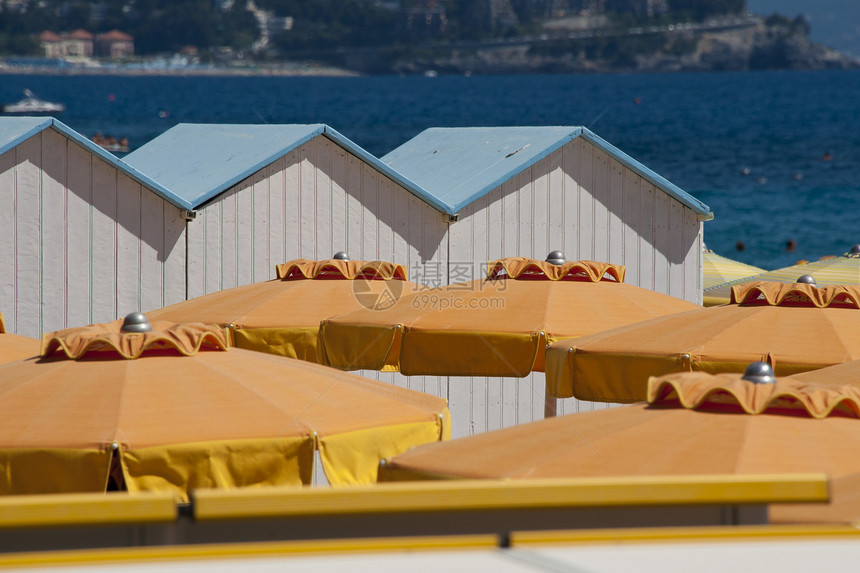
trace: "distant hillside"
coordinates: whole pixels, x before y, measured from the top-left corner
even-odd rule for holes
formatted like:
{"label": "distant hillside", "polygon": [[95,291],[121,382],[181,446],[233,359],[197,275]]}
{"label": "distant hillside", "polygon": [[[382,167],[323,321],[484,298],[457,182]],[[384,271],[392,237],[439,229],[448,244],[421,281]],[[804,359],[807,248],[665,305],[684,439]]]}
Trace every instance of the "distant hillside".
{"label": "distant hillside", "polygon": [[757,69],[821,69],[858,67],[858,62],[834,50],[810,40],[808,27],[803,19],[790,20],[779,16],[761,17],[710,19],[704,22],[631,28],[623,31],[601,30],[585,30],[569,33],[567,37],[546,35],[503,42],[468,45],[460,44],[443,49],[440,45],[434,51],[401,58],[392,65],[394,70],[403,73],[416,73],[431,69],[441,73],[610,72],[750,70]]}
{"label": "distant hillside", "polygon": [[751,12],[765,15],[777,13],[793,16],[801,14],[808,20],[811,27],[811,38],[815,41],[826,45],[856,58],[860,58],[860,3],[856,0],[747,0]]}
{"label": "distant hillside", "polygon": [[805,18],[747,16],[746,0],[455,0],[149,0],[118,0],[108,3],[101,0],[0,0],[0,55],[44,56],[38,35],[46,30],[58,33],[81,29],[94,33],[117,29],[133,36],[135,58],[187,53],[205,63],[245,65],[306,62],[363,73],[479,73],[580,72],[842,68],[856,65],[852,59],[809,40],[810,26]]}

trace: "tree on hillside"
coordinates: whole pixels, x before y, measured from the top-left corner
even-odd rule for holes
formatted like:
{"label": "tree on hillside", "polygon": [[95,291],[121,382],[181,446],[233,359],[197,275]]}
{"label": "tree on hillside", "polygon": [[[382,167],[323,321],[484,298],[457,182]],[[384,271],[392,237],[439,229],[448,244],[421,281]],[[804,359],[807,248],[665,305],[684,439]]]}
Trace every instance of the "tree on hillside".
{"label": "tree on hillside", "polygon": [[224,46],[231,46],[238,49],[244,49],[256,38],[257,32],[256,22],[251,14],[245,8],[245,2],[235,2],[231,9],[223,13],[217,10],[210,0],[137,0],[135,7],[140,20],[128,30],[134,36],[136,51],[142,54],[147,54],[178,51],[184,46],[194,46],[203,50]]}
{"label": "tree on hillside", "polygon": [[736,15],[746,13],[746,0],[668,0],[667,4],[670,12],[677,16],[691,19],[697,21],[702,21],[708,18],[727,15]]}
{"label": "tree on hillside", "polygon": [[307,2],[300,0],[258,0],[257,5],[280,16],[291,16],[294,22],[292,30],[283,31],[272,39],[274,45],[287,52],[320,49],[330,49],[337,46],[357,47],[378,46],[389,44],[395,39],[395,13],[362,0],[317,0],[313,2]]}

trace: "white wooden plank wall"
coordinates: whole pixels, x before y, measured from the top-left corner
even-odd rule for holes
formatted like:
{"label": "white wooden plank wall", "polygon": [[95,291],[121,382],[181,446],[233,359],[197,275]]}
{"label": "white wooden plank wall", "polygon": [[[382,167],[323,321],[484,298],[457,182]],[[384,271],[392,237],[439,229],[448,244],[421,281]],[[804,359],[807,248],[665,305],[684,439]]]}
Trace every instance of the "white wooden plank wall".
{"label": "white wooden plank wall", "polygon": [[67,285],[73,285],[66,294],[68,326],[86,325],[92,322],[91,302],[93,263],[90,249],[92,213],[92,185],[91,154],[86,150],[76,145],[67,145],[69,161],[68,160],[67,187],[69,191],[67,195],[67,240],[66,244],[67,274]]}
{"label": "white wooden plank wall", "polygon": [[97,322],[106,322],[148,305],[155,308],[185,299],[185,258],[184,221],[179,216],[179,210],[129,178],[100,158],[52,129],[45,129],[0,156],[0,225],[4,230],[0,242],[0,307],[10,332],[36,337],[45,332]]}
{"label": "white wooden plank wall", "polygon": [[467,207],[450,229],[450,256],[452,264],[473,262],[479,270],[484,270],[487,260],[510,256],[523,256],[543,259],[553,249],[562,249],[568,260],[588,259],[625,265],[627,282],[699,303],[702,294],[696,287],[701,266],[701,225],[695,213],[605,153],[580,139],[576,139]]}
{"label": "white wooden plank wall", "polygon": [[63,295],[65,290],[67,270],[64,241],[53,238],[48,234],[62,235],[66,234],[66,212],[67,206],[65,184],[68,165],[68,157],[63,137],[52,131],[45,131],[41,143],[42,152],[41,203],[41,274],[40,313],[43,330],[53,330],[50,325],[65,324],[66,312],[66,299]]}
{"label": "white wooden plank wall", "polygon": [[[604,152],[581,139],[577,139],[549,155],[466,208],[449,231],[451,269],[472,263],[476,277],[483,271],[486,261],[506,256],[523,256],[543,259],[553,249],[562,249],[568,260],[588,259],[624,265],[627,269],[626,282],[696,302],[701,303],[701,224],[694,213]],[[466,435],[542,418],[545,389],[545,374],[534,373],[525,378],[450,378],[449,397],[455,435]],[[605,404],[566,399],[558,402],[559,414],[606,408]],[[451,272],[450,282],[465,279]]]}
{"label": "white wooden plank wall", "polygon": [[[128,312],[139,311],[150,307],[142,307],[134,285],[141,280],[141,276],[146,276],[146,280],[155,279],[159,284],[163,276],[160,272],[158,277],[152,277],[153,269],[142,271],[141,256],[139,245],[143,232],[143,207],[141,203],[141,195],[153,194],[128,183],[134,183],[130,181],[123,185],[129,197],[136,195],[136,200],[124,202],[118,206],[117,215],[118,228],[116,244],[117,276],[118,285],[117,292],[117,307]],[[147,215],[147,223],[151,225],[153,215],[150,211]],[[147,229],[147,234],[154,231]]]}
{"label": "white wooden plank wall", "polygon": [[447,224],[442,214],[324,136],[319,136],[222,194],[199,210],[196,219],[189,223],[188,298],[232,287],[275,278],[275,265],[297,258],[324,259],[343,249],[355,260],[386,260],[404,264],[411,278],[419,280],[447,261]]}
{"label": "white wooden plank wall", "polygon": [[[297,258],[324,259],[343,249],[355,260],[388,260],[406,265],[409,280],[426,284],[447,282],[447,221],[443,215],[329,139],[321,136],[282,157],[198,210],[198,216],[188,225],[188,298],[232,287],[275,278],[275,265]],[[403,376],[398,373],[360,371],[359,374],[448,399],[448,377]]]}
{"label": "white wooden plank wall", "polygon": [[15,188],[24,192],[17,192],[15,216],[16,220],[15,255],[18,260],[16,268],[17,297],[15,301],[17,313],[16,320],[12,327],[14,332],[37,337],[41,334],[42,324],[40,313],[41,299],[41,272],[40,263],[42,239],[39,227],[40,220],[41,182],[40,172],[41,158],[41,138],[33,137],[22,143],[18,148],[19,154],[16,169]]}
{"label": "white wooden plank wall", "polygon": [[16,215],[17,210],[15,177],[16,151],[14,149],[0,155],[0,229],[2,233],[0,237],[0,310],[3,314],[6,328],[9,332],[15,332],[17,323],[16,301],[17,297],[17,269],[16,240],[17,236]]}

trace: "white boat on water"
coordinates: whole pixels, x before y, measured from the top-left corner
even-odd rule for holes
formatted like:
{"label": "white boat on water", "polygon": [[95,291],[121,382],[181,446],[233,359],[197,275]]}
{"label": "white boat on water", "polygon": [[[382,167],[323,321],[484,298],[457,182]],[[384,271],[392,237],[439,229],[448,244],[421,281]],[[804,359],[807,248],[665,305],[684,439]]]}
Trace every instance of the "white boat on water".
{"label": "white boat on water", "polygon": [[2,113],[29,114],[58,113],[65,110],[65,104],[51,102],[39,99],[30,90],[26,89],[24,91],[26,98],[15,103],[3,104],[1,109]]}

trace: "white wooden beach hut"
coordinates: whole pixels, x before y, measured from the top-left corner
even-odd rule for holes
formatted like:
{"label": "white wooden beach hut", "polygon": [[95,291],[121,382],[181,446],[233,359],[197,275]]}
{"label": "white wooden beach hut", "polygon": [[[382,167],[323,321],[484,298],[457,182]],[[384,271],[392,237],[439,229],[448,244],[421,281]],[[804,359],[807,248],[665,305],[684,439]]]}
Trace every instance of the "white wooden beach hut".
{"label": "white wooden beach hut", "polygon": [[[124,161],[184,198],[192,205],[194,216],[187,225],[187,298],[191,298],[232,287],[275,278],[275,265],[297,258],[324,259],[345,250],[353,260],[387,260],[405,265],[410,279],[447,269],[447,234],[449,218],[439,201],[333,129],[325,124],[285,125],[179,124],[125,157]],[[447,398],[447,379],[443,377],[405,377],[395,373],[359,372],[400,385]]]}
{"label": "white wooden beach hut", "polygon": [[124,158],[125,162],[191,203],[195,217],[188,223],[187,246],[187,294],[190,298],[228,288],[274,278],[275,265],[297,258],[324,259],[344,250],[355,260],[386,260],[404,264],[410,273],[427,265],[434,267],[445,265],[447,221],[439,202],[357,145],[326,125],[247,125],[179,124]]}
{"label": "white wooden beach hut", "polygon": [[[449,284],[481,277],[487,260],[516,255],[543,259],[551,250],[561,249],[568,260],[588,259],[626,266],[626,282],[701,304],[702,290],[702,224],[713,217],[710,208],[584,127],[492,127],[484,128],[431,128],[382,157],[382,161],[438,199],[451,220],[447,237]],[[448,384],[454,435],[480,432],[543,418],[545,382],[543,373],[533,373],[525,379],[450,378]],[[605,406],[570,399],[559,401],[560,414]],[[467,428],[455,424],[468,420]]]}
{"label": "white wooden beach hut", "polygon": [[459,282],[466,266],[508,256],[543,258],[552,250],[561,249],[569,260],[589,259],[626,266],[626,282],[701,304],[702,246],[702,222],[713,218],[710,208],[584,127],[492,127],[484,128],[430,128],[382,157],[382,161],[435,197],[452,219],[448,236],[450,282]]}
{"label": "white wooden beach hut", "polygon": [[12,332],[33,337],[68,326],[108,321],[140,308],[155,308],[185,299],[185,220],[183,216],[190,205],[147,177],[139,173],[56,119],[41,117],[0,117],[0,312],[4,312],[6,327]]}

